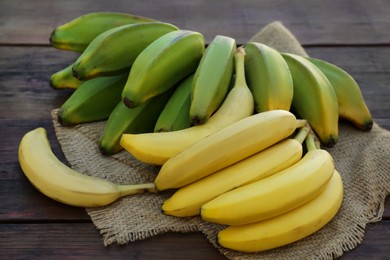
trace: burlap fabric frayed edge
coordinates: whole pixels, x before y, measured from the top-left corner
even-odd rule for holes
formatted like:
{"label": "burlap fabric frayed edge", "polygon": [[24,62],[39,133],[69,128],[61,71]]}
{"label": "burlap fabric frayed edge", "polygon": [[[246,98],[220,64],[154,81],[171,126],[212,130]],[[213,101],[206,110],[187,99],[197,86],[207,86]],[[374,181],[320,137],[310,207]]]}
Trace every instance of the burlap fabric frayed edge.
{"label": "burlap fabric frayed edge", "polygon": [[[307,238],[287,246],[265,252],[252,254],[245,254],[222,248],[216,243],[216,234],[223,226],[204,222],[199,217],[189,218],[176,218],[164,215],[160,209],[161,204],[171,193],[137,195],[121,199],[107,207],[86,209],[93,222],[102,235],[106,246],[114,243],[124,244],[168,232],[190,232],[201,231],[206,237],[222,254],[231,259],[330,259],[340,256],[346,251],[353,249],[363,240],[366,223],[380,221],[384,208],[384,201],[390,190],[390,168],[388,160],[390,153],[388,145],[390,138],[390,133],[375,124],[373,130],[369,132],[360,132],[348,124],[340,123],[340,142],[333,148],[328,150],[335,159],[336,167],[342,175],[344,183],[345,195],[342,207],[336,217],[322,229]],[[52,115],[57,138],[68,161],[72,167],[84,173],[101,177],[120,183],[135,183],[152,181],[159,170],[152,166],[142,164],[126,152],[122,152],[112,157],[106,157],[101,155],[97,147],[97,141],[106,122],[99,122],[79,125],[74,127],[63,127],[59,125],[56,119],[57,110],[53,110]],[[258,34],[254,38],[281,51],[296,53],[302,55],[307,55],[293,35],[279,22],[274,22],[267,26]]]}

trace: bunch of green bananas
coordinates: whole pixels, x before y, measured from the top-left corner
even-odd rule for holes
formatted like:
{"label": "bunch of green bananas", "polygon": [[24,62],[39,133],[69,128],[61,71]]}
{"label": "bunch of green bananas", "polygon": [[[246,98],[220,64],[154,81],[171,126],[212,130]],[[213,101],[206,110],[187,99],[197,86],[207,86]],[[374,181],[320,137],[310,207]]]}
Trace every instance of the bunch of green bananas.
{"label": "bunch of green bananas", "polygon": [[53,47],[80,52],[79,57],[71,64],[51,76],[50,83],[53,88],[73,88],[74,92],[59,110],[58,121],[65,126],[101,120],[107,120],[98,144],[102,154],[111,155],[124,149],[141,162],[162,166],[153,184],[119,185],[78,173],[61,163],[52,153],[44,130],[39,128],[25,134],[19,147],[19,161],[26,176],[45,195],[70,205],[88,207],[106,205],[123,196],[149,191],[154,192],[172,189],[178,189],[162,206],[164,214],[183,217],[200,215],[204,220],[230,226],[218,234],[218,242],[224,247],[246,252],[260,251],[288,244],[311,234],[323,226],[334,217],[340,207],[343,195],[343,183],[331,157],[317,142],[327,147],[337,144],[339,118],[344,118],[362,130],[370,130],[373,122],[358,85],[346,71],[326,61],[280,52],[261,43],[250,42],[238,47],[236,41],[229,36],[217,35],[206,47],[203,35],[198,32],[180,29],[171,24],[129,14],[101,12],[84,15],[55,29],[51,37]]}

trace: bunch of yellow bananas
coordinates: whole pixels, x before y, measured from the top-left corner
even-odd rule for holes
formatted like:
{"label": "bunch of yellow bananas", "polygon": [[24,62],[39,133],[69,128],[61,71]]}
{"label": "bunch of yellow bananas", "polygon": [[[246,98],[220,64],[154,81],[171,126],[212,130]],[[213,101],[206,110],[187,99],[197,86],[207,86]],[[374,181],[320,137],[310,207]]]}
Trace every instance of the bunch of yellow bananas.
{"label": "bunch of yellow bananas", "polygon": [[[217,35],[206,47],[203,35],[198,32],[180,29],[171,24],[129,14],[104,12],[87,14],[58,27],[53,31],[50,41],[54,47],[79,52],[79,56],[72,64],[50,76],[53,88],[71,88],[75,90],[59,110],[58,121],[65,126],[101,120],[108,120],[98,144],[101,152],[109,155],[125,150],[142,162],[162,166],[153,184],[117,185],[110,182],[78,173],[60,162],[51,151],[44,129],[38,128],[24,135],[19,147],[19,162],[26,176],[45,195],[69,205],[89,207],[106,205],[123,196],[149,191],[154,192],[172,189],[178,190],[161,206],[165,214],[181,217],[200,215],[204,220],[230,226],[218,234],[218,241],[224,247],[247,252],[260,251],[288,244],[311,234],[331,220],[340,208],[343,195],[343,185],[330,154],[315,144],[315,137],[324,146],[333,146],[337,143],[339,118],[347,119],[360,129],[370,131],[373,122],[356,81],[344,70],[323,60],[302,57],[288,53],[281,53],[261,43],[249,42],[237,48],[236,42],[232,37]],[[307,149],[301,145],[305,140]]]}

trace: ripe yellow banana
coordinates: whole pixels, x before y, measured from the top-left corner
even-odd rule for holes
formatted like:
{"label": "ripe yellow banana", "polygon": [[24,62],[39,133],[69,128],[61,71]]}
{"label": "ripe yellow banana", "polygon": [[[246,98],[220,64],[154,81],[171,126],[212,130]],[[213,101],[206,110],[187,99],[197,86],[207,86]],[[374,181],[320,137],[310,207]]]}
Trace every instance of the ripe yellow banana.
{"label": "ripe yellow banana", "polygon": [[321,193],[313,199],[301,206],[284,214],[280,215],[276,217],[250,224],[238,226],[230,226],[218,233],[218,243],[223,247],[243,252],[259,252],[283,246],[294,242],[309,236],[323,227],[333,219],[342,205],[343,193],[343,183],[340,175],[335,169],[331,178]]}
{"label": "ripe yellow banana", "polygon": [[52,151],[44,128],[37,128],[25,134],[22,139],[19,146],[18,157],[21,168],[31,183],[41,192],[47,196],[62,203],[73,206],[86,207],[94,207],[107,205],[124,196],[142,193],[146,191],[151,192],[155,192],[155,188],[153,183],[129,185],[119,185],[97,177],[90,176],[77,172],[60,161]]}
{"label": "ripe yellow banana", "polygon": [[155,184],[158,190],[163,190],[182,187],[207,176],[265,149],[278,142],[290,136],[300,124],[291,112],[284,110],[273,110],[256,114],[238,121],[220,130],[201,139],[181,152],[167,160],[162,166],[155,180]]}
{"label": "ripe yellow banana", "polygon": [[362,130],[367,131],[371,129],[373,124],[373,118],[364,100],[362,93],[358,84],[352,76],[340,67],[320,59],[312,58],[306,58],[316,65],[326,76],[332,85],[337,97],[339,108],[339,117],[349,121],[358,128]]}
{"label": "ripe yellow banana", "polygon": [[[307,145],[309,151],[304,156],[301,160],[292,166],[276,174],[256,182],[241,187],[223,194],[210,201],[201,207],[201,216],[204,220],[221,224],[234,225],[242,225],[256,222],[277,216],[304,204],[315,197],[322,191],[334,172],[334,163],[330,154],[326,151],[315,147],[314,140],[310,134],[306,140],[311,140],[311,145]],[[158,183],[155,182],[157,189],[160,189]]]}
{"label": "ripe yellow banana", "polygon": [[193,183],[183,187],[178,190],[168,199],[162,204],[162,209],[165,214],[180,217],[194,216],[199,214],[201,206],[218,196],[224,193],[247,184],[263,179],[291,166],[301,159],[303,152],[302,142],[310,131],[310,127],[302,127],[294,138],[289,138],[278,143],[262,151],[208,176]]}
{"label": "ripe yellow banana", "polygon": [[139,23],[150,22],[156,22],[156,20],[150,18],[123,13],[113,12],[96,12],[90,13],[78,17],[64,24],[57,27],[52,33],[50,37],[50,41],[52,46],[59,49],[75,51],[80,52],[84,51],[91,41],[100,34],[108,30],[122,25]]}
{"label": "ripe yellow banana", "polygon": [[149,164],[161,165],[172,157],[199,140],[239,120],[247,117],[253,114],[254,106],[253,97],[245,82],[244,61],[244,52],[237,51],[235,60],[236,62],[236,79],[233,87],[218,110],[205,124],[191,127],[186,129],[170,132],[139,134],[123,134],[120,144],[130,153],[139,160]]}
{"label": "ripe yellow banana", "polygon": [[293,98],[293,82],[289,68],[287,64],[279,52],[272,48],[264,44],[254,42],[250,42],[245,45],[245,50],[247,54],[245,61],[245,67],[248,85],[254,96],[256,112],[262,112],[270,110],[279,109],[290,110]]}
{"label": "ripe yellow banana", "polygon": [[180,82],[164,108],[161,112],[157,121],[154,128],[154,132],[164,132],[175,131],[188,128],[192,126],[192,124],[189,113],[191,100],[191,90],[193,78],[193,74]]}
{"label": "ripe yellow banana", "polygon": [[121,93],[127,78],[127,74],[123,74],[115,76],[100,77],[85,81],[78,87],[59,109],[58,116],[58,121],[63,125],[74,125],[76,124],[104,120],[108,118],[115,107],[121,100]]}
{"label": "ripe yellow banana", "polygon": [[63,89],[67,88],[72,89],[77,89],[83,82],[74,77],[73,74],[72,70],[73,64],[72,64],[52,74],[50,78],[50,86],[56,89]]}
{"label": "ripe yellow banana", "polygon": [[175,30],[160,37],[143,50],[138,56],[134,62],[130,71],[129,77],[122,94],[125,103],[128,107],[132,108],[140,105],[152,97],[162,93],[173,87],[177,83],[186,77],[194,73],[204,52],[204,36],[197,32],[186,30]]}
{"label": "ripe yellow banana", "polygon": [[74,63],[72,68],[74,76],[80,80],[90,79],[99,76],[104,76],[123,73],[129,70],[134,61],[143,50],[156,39],[163,35],[173,31],[178,30],[178,28],[172,24],[156,22],[144,23],[124,25],[106,31],[95,38],[82,53]]}
{"label": "ripe yellow banana", "polygon": [[168,91],[155,97],[138,107],[130,109],[120,100],[109,116],[103,132],[99,142],[99,148],[102,154],[109,155],[115,154],[124,148],[119,144],[122,134],[127,133],[135,134],[153,132],[157,120],[161,112],[168,101],[172,94],[172,91]]}
{"label": "ripe yellow banana", "polygon": [[338,126],[339,114],[337,96],[331,84],[325,75],[312,63],[303,57],[293,54],[284,53],[282,54],[290,69],[293,80],[294,90],[292,109],[301,117],[307,121],[319,138],[322,144],[330,147],[337,143],[338,139]]}
{"label": "ripe yellow banana", "polygon": [[217,109],[219,108],[228,92],[230,83],[234,72],[234,57],[236,50],[236,42],[233,38],[221,35],[217,35],[209,44],[203,56],[195,73],[193,83],[191,96],[190,115],[192,121],[194,125],[204,124]]}

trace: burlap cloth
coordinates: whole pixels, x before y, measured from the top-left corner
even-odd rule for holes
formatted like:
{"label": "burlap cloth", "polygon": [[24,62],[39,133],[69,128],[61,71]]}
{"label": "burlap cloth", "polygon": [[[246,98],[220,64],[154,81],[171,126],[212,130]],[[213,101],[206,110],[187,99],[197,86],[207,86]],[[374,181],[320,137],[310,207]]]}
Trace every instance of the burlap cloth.
{"label": "burlap cloth", "polygon": [[[170,196],[171,192],[165,192],[158,194],[147,194],[125,197],[106,207],[85,209],[93,222],[103,237],[104,245],[108,246],[113,243],[124,244],[143,239],[167,232],[202,232],[220,253],[231,259],[332,259],[340,256],[346,251],[353,249],[363,240],[366,224],[380,221],[384,210],[384,201],[390,190],[390,132],[380,127],[375,123],[371,132],[362,132],[348,124],[340,122],[339,142],[333,148],[327,149],[333,156],[337,169],[341,174],[344,182],[345,196],[340,210],[334,219],[323,228],[309,237],[290,245],[260,253],[252,254],[246,254],[224,249],[216,244],[216,234],[223,226],[203,222],[199,217],[185,218],[178,218],[164,215],[160,209],[161,203]],[[56,120],[57,110],[52,110],[53,121],[57,137],[68,162],[75,169],[86,174],[98,176],[121,184],[152,182],[159,170],[153,166],[145,165],[137,161],[125,151],[111,157],[101,156],[97,146],[97,141],[106,122],[84,124],[73,127],[61,127]],[[304,50],[294,36],[279,22],[273,22],[262,29],[253,39],[271,46],[281,51],[289,52],[306,55]]]}

